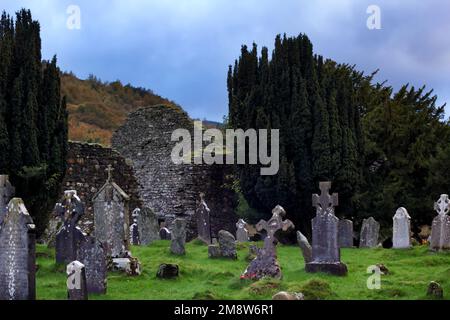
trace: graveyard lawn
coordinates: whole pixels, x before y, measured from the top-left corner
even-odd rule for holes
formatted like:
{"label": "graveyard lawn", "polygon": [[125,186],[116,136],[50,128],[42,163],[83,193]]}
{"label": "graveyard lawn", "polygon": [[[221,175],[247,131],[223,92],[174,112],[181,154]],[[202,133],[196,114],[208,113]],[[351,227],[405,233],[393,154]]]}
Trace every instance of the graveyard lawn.
{"label": "graveyard lawn", "polygon": [[[356,300],[379,299],[392,300],[415,299],[426,299],[427,288],[430,281],[437,281],[443,286],[445,299],[450,299],[450,253],[433,253],[428,251],[428,247],[415,247],[409,250],[369,249],[342,249],[342,261],[347,264],[349,271],[347,277],[338,277],[321,274],[309,274],[305,272],[303,259],[299,247],[278,245],[278,256],[284,277],[281,281],[264,279],[257,282],[239,279],[248,264],[248,244],[238,244],[238,261],[222,259],[208,259],[208,247],[197,240],[186,245],[187,256],[178,257],[170,254],[170,241],[159,241],[147,247],[132,247],[133,255],[140,259],[143,269],[142,276],[130,277],[120,273],[109,273],[107,295],[90,295],[89,299],[96,300],[162,300],[219,299],[230,300],[247,299],[258,300],[271,299],[272,295],[280,291],[303,292],[307,299],[352,299]],[[55,265],[54,250],[40,244],[37,248],[37,299],[62,300],[67,298],[65,267]],[[367,290],[368,266],[383,264],[389,269],[390,274],[382,277],[380,290]],[[180,278],[172,280],[160,280],[155,276],[161,263],[172,263],[180,265]]]}

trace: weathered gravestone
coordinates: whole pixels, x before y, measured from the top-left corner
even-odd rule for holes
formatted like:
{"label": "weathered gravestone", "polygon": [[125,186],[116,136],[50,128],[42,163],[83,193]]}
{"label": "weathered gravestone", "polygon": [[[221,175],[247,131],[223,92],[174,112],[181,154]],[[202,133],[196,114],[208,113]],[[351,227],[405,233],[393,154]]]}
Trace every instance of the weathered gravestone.
{"label": "weathered gravestone", "polygon": [[245,228],[247,223],[242,219],[240,219],[236,224],[237,230],[236,234],[236,238],[238,242],[248,242],[249,240],[249,234],[247,229]]}
{"label": "weathered gravestone", "polygon": [[353,223],[351,220],[343,219],[345,220],[340,220],[338,224],[338,243],[340,248],[352,248],[354,243],[353,242]]}
{"label": "weathered gravestone", "polygon": [[286,214],[285,210],[281,206],[277,206],[272,210],[273,216],[269,221],[261,220],[256,226],[257,231],[266,230],[267,235],[264,241],[264,248],[257,250],[257,256],[250,264],[241,277],[251,279],[258,280],[264,277],[282,278],[281,269],[277,260],[276,247],[277,241],[275,238],[275,233],[280,230],[287,231],[295,227],[291,221],[287,219],[282,221]]}
{"label": "weathered gravestone", "polygon": [[67,283],[68,299],[71,300],[88,300],[88,293],[86,279],[86,274],[85,267],[80,261],[74,261],[67,265],[66,271],[67,275],[67,280],[66,285]]}
{"label": "weathered gravestone", "polygon": [[112,180],[112,166],[107,166],[108,177],[106,182],[93,198],[95,236],[103,245],[106,251],[108,257],[122,257],[129,248],[129,211],[128,204],[130,197]]}
{"label": "weathered gravestone", "polygon": [[404,249],[411,248],[411,218],[406,209],[402,207],[396,211],[396,213],[393,218],[393,249]]}
{"label": "weathered gravestone", "polygon": [[218,235],[218,244],[209,245],[208,249],[208,253],[210,258],[219,258],[219,257],[231,259],[236,260],[237,258],[236,241],[234,237],[229,231],[221,230]]}
{"label": "weathered gravestone", "polygon": [[7,205],[14,195],[15,191],[15,189],[11,184],[9,181],[9,176],[7,175],[0,175],[0,225],[6,213],[7,209]]}
{"label": "weathered gravestone", "polygon": [[347,266],[340,261],[340,249],[338,243],[338,227],[339,219],[335,216],[334,207],[338,205],[338,194],[329,195],[331,187],[331,182],[320,182],[321,195],[314,194],[311,201],[316,208],[316,216],[312,221],[312,232],[313,236],[312,243],[312,261],[306,265],[305,270],[310,273],[323,272],[339,276],[345,276],[347,273]]}
{"label": "weathered gravestone", "polygon": [[139,246],[141,244],[140,237],[139,227],[138,222],[138,218],[140,213],[140,209],[135,209],[132,214],[133,223],[130,226],[130,241],[131,245]]}
{"label": "weathered gravestone", "polygon": [[360,243],[359,247],[362,248],[374,248],[378,246],[380,226],[380,224],[372,217],[363,220],[363,222],[360,235]]}
{"label": "weathered gravestone", "polygon": [[305,266],[308,263],[312,262],[312,248],[307,238],[299,231],[297,231],[297,241],[299,245],[302,252],[303,257],[305,262]]}
{"label": "weathered gravestone", "polygon": [[55,247],[56,251],[56,262],[62,264],[66,264],[77,260],[77,254],[78,248],[81,242],[85,241],[85,236],[77,225],[78,222],[84,213],[84,206],[74,189],[69,191],[65,191],[64,195],[64,199],[62,203],[57,203],[55,209],[56,214],[60,217],[63,222],[63,225],[56,235],[56,243]]}
{"label": "weathered gravestone", "polygon": [[448,195],[444,194],[440,196],[440,198],[435,204],[435,209],[439,215],[433,220],[431,235],[430,249],[434,251],[446,250],[450,250],[450,218],[449,214],[450,208],[450,200]]}
{"label": "weathered gravestone", "polygon": [[86,280],[86,285],[88,293],[102,294],[106,294],[107,286],[107,257],[102,245],[95,237],[87,237],[86,240],[81,243],[79,247],[77,256],[80,262],[85,266]]}
{"label": "weathered gravestone", "polygon": [[140,241],[141,245],[145,245],[145,246],[149,245],[155,241],[161,240],[158,220],[154,212],[150,208],[144,207],[140,212],[138,216],[138,225],[140,236]]}
{"label": "weathered gravestone", "polygon": [[212,243],[211,228],[210,214],[210,210],[206,203],[204,199],[204,194],[200,194],[200,204],[195,213],[196,217],[197,225],[198,239],[209,245]]}
{"label": "weathered gravestone", "polygon": [[184,219],[178,218],[174,220],[171,235],[171,252],[176,255],[185,255],[186,229],[187,221]]}
{"label": "weathered gravestone", "polygon": [[35,300],[35,226],[22,200],[18,198],[14,198],[8,204],[6,214],[0,226],[0,300]]}
{"label": "weathered gravestone", "polygon": [[159,267],[157,274],[157,277],[161,279],[173,279],[178,277],[179,275],[179,266],[174,264],[161,264]]}

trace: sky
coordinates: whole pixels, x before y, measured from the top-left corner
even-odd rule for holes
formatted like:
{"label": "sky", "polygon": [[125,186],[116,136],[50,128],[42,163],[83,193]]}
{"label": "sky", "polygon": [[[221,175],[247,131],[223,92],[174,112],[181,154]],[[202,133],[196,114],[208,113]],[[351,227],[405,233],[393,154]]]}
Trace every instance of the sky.
{"label": "sky", "polygon": [[[34,18],[40,21],[43,52],[43,58],[49,59],[56,54],[62,71],[71,71],[83,79],[92,74],[106,81],[120,81],[147,88],[179,104],[194,118],[221,121],[227,113],[228,103],[226,81],[228,66],[239,57],[241,45],[257,43],[259,47],[265,46],[272,50],[276,35],[286,33],[289,37],[304,33],[313,41],[315,52],[340,63],[354,64],[358,70],[368,73],[380,69],[376,81],[386,81],[395,88],[407,83],[419,87],[425,85],[437,93],[439,105],[450,101],[450,1],[438,0],[314,0],[62,0],[0,0],[0,9],[12,13],[22,8],[31,9]],[[380,9],[381,29],[369,29],[366,24],[371,15],[367,10],[370,5],[376,5]],[[80,13],[80,28],[68,28],[67,21],[73,21],[73,11],[67,12],[72,5],[78,6]]]}

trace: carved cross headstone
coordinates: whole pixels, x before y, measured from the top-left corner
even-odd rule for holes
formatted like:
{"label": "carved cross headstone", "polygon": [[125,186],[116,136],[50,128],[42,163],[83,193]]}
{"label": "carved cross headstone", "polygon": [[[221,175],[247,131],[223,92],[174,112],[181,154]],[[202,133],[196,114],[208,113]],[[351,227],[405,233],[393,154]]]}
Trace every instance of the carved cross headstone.
{"label": "carved cross headstone", "polygon": [[101,243],[93,237],[87,237],[86,241],[82,242],[78,250],[78,254],[77,255],[80,262],[85,266],[86,280],[86,285],[88,293],[102,294],[106,294],[107,286],[107,259],[105,251]]}
{"label": "carved cross headstone", "polygon": [[264,241],[264,247],[258,251],[257,256],[250,264],[242,276],[243,278],[258,279],[268,276],[268,277],[281,278],[281,269],[277,260],[276,247],[277,241],[275,237],[275,233],[280,230],[287,231],[296,227],[289,219],[283,220],[286,214],[285,210],[280,206],[276,206],[272,212],[272,218],[268,221],[262,220],[255,226],[259,232],[264,230],[268,233]]}
{"label": "carved cross headstone", "polygon": [[306,264],[306,271],[312,273],[319,272],[323,272],[335,275],[342,276],[347,275],[347,266],[340,261],[340,250],[338,242],[338,229],[339,219],[335,216],[334,207],[338,205],[338,194],[335,193],[330,196],[331,182],[320,182],[319,186],[321,191],[320,195],[314,194],[312,197],[312,203],[316,210],[316,216],[312,221],[312,262]]}
{"label": "carved cross headstone", "polygon": [[248,230],[245,227],[247,223],[242,219],[240,219],[236,224],[237,230],[236,234],[236,238],[238,242],[248,242],[249,240]]}
{"label": "carved cross headstone", "polygon": [[204,199],[204,195],[203,192],[200,196],[200,204],[196,211],[197,228],[198,234],[198,239],[199,239],[209,245],[212,243],[211,229],[210,214],[210,210]]}
{"label": "carved cross headstone", "polygon": [[157,241],[161,239],[159,231],[160,231],[159,227],[159,223],[157,218],[155,214],[150,208],[144,207],[139,213],[138,218],[137,216],[137,221],[139,232],[140,241],[141,245],[145,245],[145,246],[149,245],[155,241]]}
{"label": "carved cross headstone", "polygon": [[57,203],[55,209],[56,214],[60,217],[63,222],[63,224],[56,236],[56,263],[66,264],[71,262],[77,260],[77,254],[78,248],[81,242],[85,241],[85,236],[77,225],[78,222],[84,213],[84,206],[77,194],[77,192],[73,190],[65,191],[62,203]]}
{"label": "carved cross headstone", "polygon": [[448,195],[445,194],[441,195],[439,200],[435,203],[434,207],[438,214],[433,221],[432,227],[430,249],[435,251],[446,250],[450,250],[450,218],[449,214],[450,210],[450,200]]}
{"label": "carved cross headstone", "polygon": [[74,261],[67,265],[66,271],[67,275],[67,280],[68,300],[88,300],[88,293],[86,279],[86,274],[85,267],[80,261]]}
{"label": "carved cross headstone", "polygon": [[21,198],[15,198],[8,203],[6,214],[0,226],[0,300],[35,300],[35,226]]}
{"label": "carved cross headstone", "polygon": [[406,249],[411,247],[411,218],[406,209],[402,207],[397,210],[393,218],[393,249]]}

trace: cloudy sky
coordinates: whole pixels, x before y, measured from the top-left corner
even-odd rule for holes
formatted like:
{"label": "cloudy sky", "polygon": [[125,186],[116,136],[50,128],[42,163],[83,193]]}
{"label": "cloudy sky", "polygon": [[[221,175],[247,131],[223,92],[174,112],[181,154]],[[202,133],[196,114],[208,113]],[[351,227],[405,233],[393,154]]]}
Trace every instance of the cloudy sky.
{"label": "cloudy sky", "polygon": [[[92,73],[104,80],[113,81],[119,79],[123,82],[148,88],[163,96],[175,101],[185,108],[192,117],[219,120],[227,113],[226,75],[228,66],[239,56],[241,45],[254,43],[272,48],[276,34],[285,33],[291,37],[305,32],[315,44],[315,52],[340,62],[355,64],[359,70],[369,72],[380,69],[377,81],[386,80],[396,88],[404,83],[436,89],[440,104],[450,101],[450,2],[442,0],[321,0],[317,1],[303,0],[102,0],[0,0],[0,8],[11,13],[23,7],[31,9],[34,17],[41,22],[44,59],[57,54],[61,68],[66,71],[72,71],[83,79]],[[366,9],[371,5],[377,5],[381,10],[381,30],[369,30],[366,23],[369,16]],[[81,13],[81,28],[74,30],[67,29],[67,8],[72,5],[78,5]]]}

